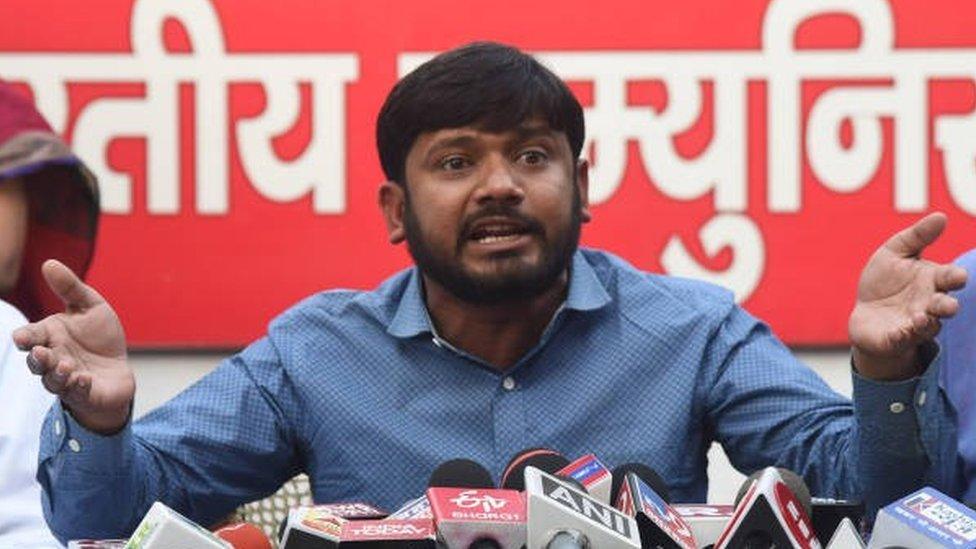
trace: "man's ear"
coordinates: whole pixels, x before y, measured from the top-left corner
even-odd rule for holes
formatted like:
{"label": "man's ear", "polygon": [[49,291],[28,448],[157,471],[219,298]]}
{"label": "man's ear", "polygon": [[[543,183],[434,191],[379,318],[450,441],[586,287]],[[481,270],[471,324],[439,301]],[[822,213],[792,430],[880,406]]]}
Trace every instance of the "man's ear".
{"label": "man's ear", "polygon": [[583,223],[591,221],[591,213],[589,209],[588,186],[589,188],[588,171],[588,161],[582,158],[577,160],[575,168],[576,172],[576,183],[579,189],[581,204],[580,218]]}
{"label": "man's ear", "polygon": [[399,244],[405,240],[405,233],[403,225],[403,219],[405,199],[405,189],[400,185],[395,182],[387,181],[381,185],[378,196],[379,202],[387,228],[389,241],[393,244]]}

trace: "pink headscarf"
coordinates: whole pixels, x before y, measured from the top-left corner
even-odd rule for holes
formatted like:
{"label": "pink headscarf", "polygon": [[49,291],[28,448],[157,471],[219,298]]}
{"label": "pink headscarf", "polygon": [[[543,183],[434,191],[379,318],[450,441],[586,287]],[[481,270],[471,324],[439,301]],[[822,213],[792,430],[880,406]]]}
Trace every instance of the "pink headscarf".
{"label": "pink headscarf", "polygon": [[86,273],[92,257],[99,213],[97,179],[54,132],[29,100],[7,83],[0,81],[0,185],[13,178],[19,178],[23,183],[29,204],[29,227],[20,276],[14,290],[0,298],[11,303],[32,321],[63,310],[62,304],[44,283],[40,270],[41,263],[48,258],[59,259],[82,277]]}

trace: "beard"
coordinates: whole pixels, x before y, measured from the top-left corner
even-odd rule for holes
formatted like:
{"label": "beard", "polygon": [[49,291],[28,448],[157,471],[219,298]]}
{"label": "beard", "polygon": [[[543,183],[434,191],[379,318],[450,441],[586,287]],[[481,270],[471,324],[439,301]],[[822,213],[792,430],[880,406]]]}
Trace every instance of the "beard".
{"label": "beard", "polygon": [[[405,198],[404,211],[404,230],[410,254],[421,273],[438,283],[458,299],[473,304],[486,305],[511,303],[538,297],[553,287],[561,275],[568,270],[579,243],[581,228],[581,198],[578,186],[573,185],[574,193],[569,223],[549,238],[542,224],[507,205],[492,204],[466,220],[462,227],[452,256],[435,251],[425,239],[408,193]],[[543,242],[538,262],[531,263],[515,255],[507,256],[501,254],[494,257],[495,268],[488,272],[474,272],[465,268],[461,255],[469,234],[467,228],[479,219],[491,216],[505,217],[517,220],[528,228],[531,235]]]}

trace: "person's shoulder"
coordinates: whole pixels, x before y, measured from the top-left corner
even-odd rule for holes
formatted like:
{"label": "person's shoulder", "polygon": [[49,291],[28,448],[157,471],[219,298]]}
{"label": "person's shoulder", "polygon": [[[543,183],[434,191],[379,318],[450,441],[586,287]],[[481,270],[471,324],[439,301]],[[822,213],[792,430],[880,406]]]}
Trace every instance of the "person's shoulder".
{"label": "person's shoulder", "polygon": [[629,297],[636,297],[640,294],[645,294],[650,297],[668,301],[701,305],[712,305],[727,306],[735,301],[730,290],[708,282],[677,276],[650,272],[639,269],[624,259],[606,251],[583,248],[582,252],[587,261],[608,288]]}
{"label": "person's shoulder", "polygon": [[724,318],[736,305],[732,291],[705,281],[644,271],[637,268],[622,258],[605,251],[583,250],[584,256],[608,291],[615,300],[623,314],[640,318],[655,317],[685,318],[690,317],[705,317]]}
{"label": "person's shoulder", "polygon": [[395,314],[396,308],[409,280],[411,270],[407,269],[395,274],[383,282],[373,290],[332,289],[319,292],[303,299],[273,319],[269,325],[269,334],[285,330],[294,335],[296,330],[305,327],[335,326],[340,324],[355,325],[366,323],[385,323]]}

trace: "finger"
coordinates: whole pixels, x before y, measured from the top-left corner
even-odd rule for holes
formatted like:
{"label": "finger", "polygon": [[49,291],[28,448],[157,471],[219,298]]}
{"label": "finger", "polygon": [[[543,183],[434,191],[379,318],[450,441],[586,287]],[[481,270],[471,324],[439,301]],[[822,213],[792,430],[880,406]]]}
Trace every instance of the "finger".
{"label": "finger", "polygon": [[92,383],[92,379],[90,374],[86,372],[75,371],[70,377],[62,397],[69,406],[80,404],[88,401],[88,397],[90,394]]}
{"label": "finger", "polygon": [[55,394],[60,395],[65,393],[70,379],[75,370],[74,362],[69,358],[61,358],[55,367],[46,373],[42,378],[42,382],[47,390]]}
{"label": "finger", "polygon": [[936,337],[941,329],[942,325],[938,319],[929,317],[929,320],[923,328],[918,332],[916,341],[921,342],[932,340]]}
{"label": "finger", "polygon": [[910,317],[902,321],[898,327],[884,335],[885,343],[887,347],[894,349],[902,348],[910,344],[914,336],[916,329],[913,318]]}
{"label": "finger", "polygon": [[946,215],[938,211],[923,218],[911,226],[895,234],[885,243],[885,247],[902,257],[916,257],[930,244],[935,241],[945,228],[947,221]]}
{"label": "finger", "polygon": [[941,324],[938,319],[920,311],[912,314],[907,332],[902,339],[902,343],[907,344],[917,344],[934,338],[941,329]]}
{"label": "finger", "polygon": [[48,345],[48,333],[44,326],[39,323],[25,325],[17,329],[12,332],[12,339],[19,350],[24,351],[28,351],[36,346],[44,346]]}
{"label": "finger", "polygon": [[69,310],[85,310],[104,301],[101,295],[88,285],[84,284],[74,272],[58,260],[48,259],[42,266],[42,272],[50,288],[64,303]]}
{"label": "finger", "polygon": [[31,372],[37,375],[45,375],[51,371],[57,366],[58,360],[58,355],[52,349],[42,346],[34,346],[27,355],[27,365]]}
{"label": "finger", "polygon": [[968,273],[964,268],[952,264],[948,265],[943,265],[938,268],[935,279],[936,288],[940,291],[945,292],[961,289],[965,286],[968,278]]}
{"label": "finger", "polygon": [[953,316],[958,312],[960,305],[957,299],[949,295],[941,293],[936,293],[930,299],[926,311],[927,314],[935,318],[949,318]]}

